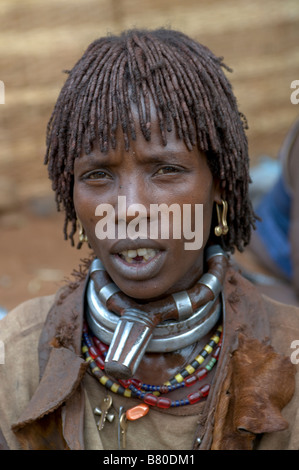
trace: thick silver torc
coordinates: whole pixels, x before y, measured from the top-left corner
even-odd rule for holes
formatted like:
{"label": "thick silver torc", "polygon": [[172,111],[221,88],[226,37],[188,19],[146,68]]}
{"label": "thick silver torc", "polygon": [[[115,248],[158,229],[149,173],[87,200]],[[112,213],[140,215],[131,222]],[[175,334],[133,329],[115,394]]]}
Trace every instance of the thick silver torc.
{"label": "thick silver torc", "polygon": [[[170,352],[188,346],[206,335],[218,323],[221,313],[221,303],[218,299],[222,289],[221,281],[214,274],[206,273],[197,281],[209,288],[213,293],[213,299],[194,311],[188,293],[184,291],[172,295],[177,308],[177,320],[165,320],[158,324],[155,316],[134,307],[124,309],[120,315],[110,311],[106,306],[108,299],[120,290],[112,281],[97,292],[93,281],[90,277],[87,289],[87,306],[86,317],[88,325],[95,336],[105,343],[110,345],[105,361],[105,372],[117,378],[129,378],[134,375],[145,352]],[[220,246],[214,246],[207,249],[206,259],[219,255],[226,256]],[[90,273],[100,270],[106,270],[99,259],[95,259],[90,268]]]}

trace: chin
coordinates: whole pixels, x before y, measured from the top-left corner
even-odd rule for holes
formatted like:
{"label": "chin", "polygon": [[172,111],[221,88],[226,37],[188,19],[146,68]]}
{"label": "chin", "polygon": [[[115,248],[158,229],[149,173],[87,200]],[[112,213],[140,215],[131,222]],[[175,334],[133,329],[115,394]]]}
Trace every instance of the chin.
{"label": "chin", "polygon": [[125,295],[126,295],[141,302],[144,301],[150,301],[157,300],[163,297],[168,294],[171,289],[167,284],[164,288],[161,282],[153,281],[147,281],[127,282],[114,280],[114,281]]}

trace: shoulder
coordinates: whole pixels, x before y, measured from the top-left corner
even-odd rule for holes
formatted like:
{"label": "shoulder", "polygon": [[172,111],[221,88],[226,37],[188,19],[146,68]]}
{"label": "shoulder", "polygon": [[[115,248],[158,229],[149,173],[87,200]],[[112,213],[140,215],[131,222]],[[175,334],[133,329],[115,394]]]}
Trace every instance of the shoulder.
{"label": "shoulder", "polygon": [[16,440],[11,430],[11,425],[18,417],[26,406],[39,382],[38,347],[39,337],[48,312],[55,299],[55,295],[45,297],[41,297],[26,301],[9,312],[0,322],[0,346],[1,350],[0,365],[0,426],[6,440],[11,449],[17,448]]}
{"label": "shoulder", "polygon": [[290,356],[292,354],[292,350],[297,342],[299,343],[299,307],[284,304],[271,299],[265,296],[263,296],[266,311],[267,311],[271,332],[271,338],[272,342],[277,349]]}
{"label": "shoulder", "polygon": [[243,277],[238,271],[232,268],[228,272],[226,287],[227,300],[231,305],[235,305],[236,312],[242,310],[244,319],[251,323],[258,324],[263,316],[268,324],[269,329],[270,341],[277,351],[290,356],[290,351],[291,343],[295,340],[299,340],[299,307],[290,305],[277,301],[262,293],[258,287],[248,280]]}
{"label": "shoulder", "polygon": [[[299,391],[299,308],[295,306],[281,303],[261,293],[259,289],[235,270],[231,269],[228,274],[226,287],[227,297],[227,301],[233,305],[234,309],[234,315],[238,316],[240,309],[242,319],[256,328],[267,322],[267,327],[265,330],[269,336],[265,340],[270,343],[274,351],[289,361],[293,366],[293,373],[297,372],[295,375],[295,388],[293,397],[285,407],[282,412],[284,418],[289,424],[288,428],[282,431],[278,431],[273,433],[266,433],[263,437],[258,447],[260,449],[277,449],[281,450],[292,449],[297,449],[299,444],[299,417],[298,413]],[[261,364],[261,370],[263,370],[263,364]],[[265,319],[261,323],[261,318]]]}
{"label": "shoulder", "polygon": [[31,299],[22,303],[9,312],[0,322],[0,339],[5,342],[11,338],[15,341],[19,342],[28,335],[31,335],[40,330],[44,322],[48,312],[54,301],[55,295],[48,296]]}
{"label": "shoulder", "polygon": [[299,443],[299,416],[298,412],[299,394],[299,309],[294,306],[282,304],[264,296],[265,306],[268,312],[268,316],[271,330],[271,343],[275,350],[285,355],[293,365],[296,371],[295,380],[295,391],[292,399],[283,410],[283,415],[288,423],[288,427],[286,430],[264,436],[261,442],[260,449],[265,449],[294,450],[298,449]]}

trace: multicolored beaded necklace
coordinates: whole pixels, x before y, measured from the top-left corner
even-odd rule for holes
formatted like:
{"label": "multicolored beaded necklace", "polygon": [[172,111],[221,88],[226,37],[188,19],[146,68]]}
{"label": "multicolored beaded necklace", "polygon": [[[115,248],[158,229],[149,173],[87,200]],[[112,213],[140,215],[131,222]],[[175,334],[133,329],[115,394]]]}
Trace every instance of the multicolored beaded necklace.
{"label": "multicolored beaded necklace", "polygon": [[[205,378],[215,365],[218,359],[221,350],[222,336],[222,325],[218,327],[216,331],[205,346],[192,362],[185,367],[168,381],[160,385],[154,385],[146,384],[137,379],[119,380],[116,382],[105,375],[104,371],[105,363],[105,357],[109,347],[96,337],[90,335],[86,322],[83,327],[82,344],[82,354],[92,373],[102,385],[112,392],[128,398],[137,397],[146,404],[160,408],[166,408],[190,405],[198,402],[209,394],[210,389],[210,385],[206,384],[200,387],[197,392],[188,394],[185,399],[175,400],[162,396],[179,388],[188,387]],[[200,367],[209,356],[211,356],[209,360],[205,366]]]}

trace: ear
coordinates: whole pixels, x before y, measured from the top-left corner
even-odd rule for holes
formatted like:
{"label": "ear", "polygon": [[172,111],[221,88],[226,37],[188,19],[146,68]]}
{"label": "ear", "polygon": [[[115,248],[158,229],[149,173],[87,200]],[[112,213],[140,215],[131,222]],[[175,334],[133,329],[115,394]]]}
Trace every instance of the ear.
{"label": "ear", "polygon": [[226,199],[223,196],[223,190],[221,187],[221,183],[219,179],[215,178],[214,181],[214,202],[218,203],[216,204],[221,204],[222,199]]}

